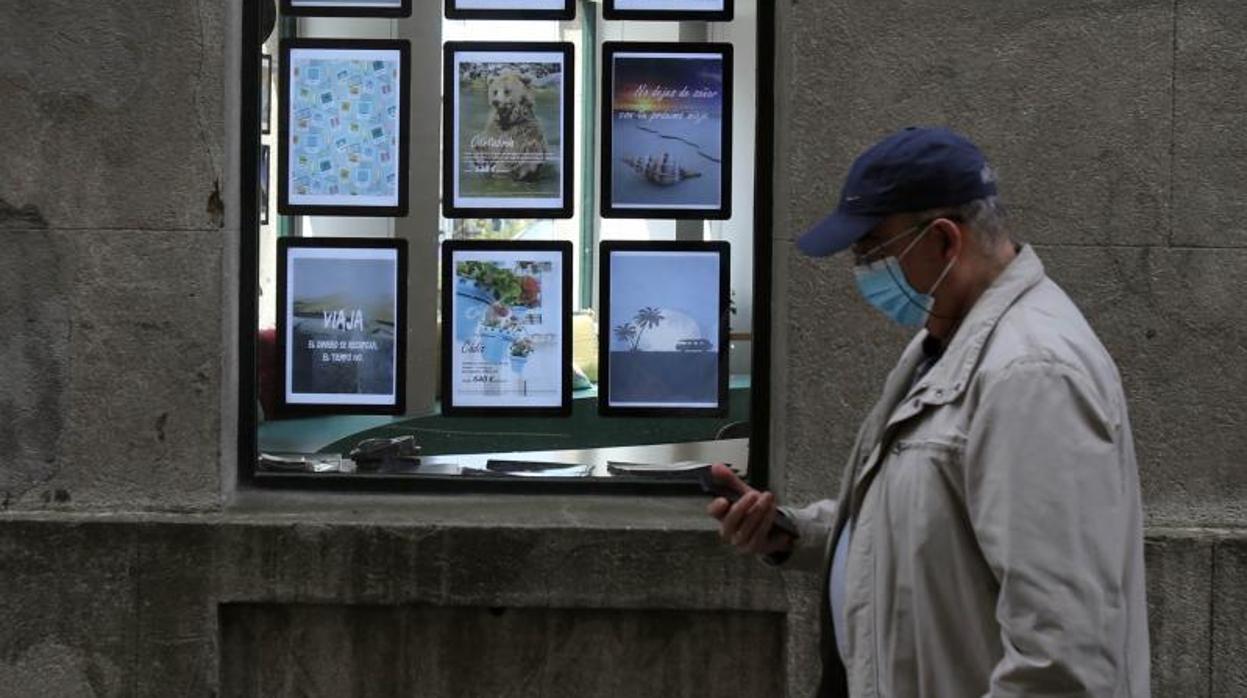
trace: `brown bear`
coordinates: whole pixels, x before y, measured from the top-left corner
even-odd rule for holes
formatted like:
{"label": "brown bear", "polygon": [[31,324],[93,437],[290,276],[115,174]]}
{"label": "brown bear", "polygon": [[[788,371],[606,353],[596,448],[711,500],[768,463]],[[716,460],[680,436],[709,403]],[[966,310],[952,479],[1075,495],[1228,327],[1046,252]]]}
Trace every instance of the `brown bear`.
{"label": "brown bear", "polygon": [[472,137],[471,144],[472,169],[477,172],[510,177],[518,181],[533,181],[540,177],[547,155],[546,141],[533,107],[532,78],[513,70],[504,70],[488,80],[488,95],[491,111],[484,129]]}

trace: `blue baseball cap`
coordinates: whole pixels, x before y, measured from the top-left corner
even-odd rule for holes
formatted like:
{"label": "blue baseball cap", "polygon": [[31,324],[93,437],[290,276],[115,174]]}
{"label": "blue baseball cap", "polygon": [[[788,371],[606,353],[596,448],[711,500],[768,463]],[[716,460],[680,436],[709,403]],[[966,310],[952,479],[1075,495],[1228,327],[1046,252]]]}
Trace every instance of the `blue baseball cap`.
{"label": "blue baseball cap", "polygon": [[847,249],[890,215],[961,205],[977,199],[997,195],[996,178],[983,153],[967,138],[949,129],[940,127],[909,127],[888,136],[868,149],[855,160],[846,178],[836,210],[796,240],[798,248],[807,255],[817,257],[828,256]]}

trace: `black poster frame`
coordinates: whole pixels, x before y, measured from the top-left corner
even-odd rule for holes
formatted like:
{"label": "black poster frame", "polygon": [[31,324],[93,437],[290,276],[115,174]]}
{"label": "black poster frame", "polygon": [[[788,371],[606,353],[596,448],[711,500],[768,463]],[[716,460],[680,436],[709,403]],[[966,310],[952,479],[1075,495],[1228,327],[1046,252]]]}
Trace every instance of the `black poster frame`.
{"label": "black poster frame", "polygon": [[[601,416],[670,417],[725,417],[729,412],[730,329],[730,244],[725,241],[603,241],[600,245],[600,265],[599,304],[600,312],[598,346],[599,358],[598,411]],[[717,389],[718,405],[712,408],[690,407],[632,407],[611,405],[611,362],[610,339],[614,328],[611,292],[612,255],[618,252],[699,253],[716,253],[719,257],[719,294],[718,361]]]}
{"label": "black poster frame", "polygon": [[576,14],[577,0],[563,0],[564,8],[559,10],[541,9],[474,9],[462,8],[458,6],[458,0],[445,0],[444,5],[445,17],[449,19],[482,20],[486,19],[497,20],[549,20],[570,21],[575,19]]}
{"label": "black poster frame", "polygon": [[[277,239],[277,330],[276,335],[278,412],[284,416],[305,416],[343,414],[374,415],[403,415],[406,409],[406,376],[407,354],[408,242],[401,238],[346,238],[324,237],[314,238],[282,237]],[[392,249],[396,251],[395,381],[395,400],[393,405],[364,405],[341,403],[289,403],[286,394],[286,370],[289,358],[287,335],[290,299],[287,294],[289,250],[299,248],[350,249]]]}
{"label": "black poster frame", "polygon": [[[624,42],[604,42],[602,49],[601,80],[601,111],[599,168],[600,172],[600,214],[602,218],[680,220],[724,220],[732,218],[733,155],[734,57],[733,45],[726,43]],[[720,54],[723,61],[723,109],[720,139],[720,187],[719,206],[715,208],[618,207],[612,200],[612,192],[614,153],[614,60],[616,56],[642,53],[679,54]]]}
{"label": "black poster frame", "polygon": [[[374,217],[405,217],[409,206],[411,46],[408,40],[332,39],[297,39],[282,39],[279,50],[281,70],[278,97],[280,121],[278,125],[278,213],[282,215],[316,215]],[[397,151],[397,204],[392,206],[325,205],[290,204],[289,199],[290,115],[291,51],[297,49],[398,51],[400,70],[399,82],[400,86],[398,122],[399,140]]]}
{"label": "black poster frame", "polygon": [[[486,416],[490,417],[527,416],[569,417],[572,411],[573,301],[573,247],[570,241],[521,241],[447,240],[442,243],[441,311],[442,321],[441,344],[442,357],[440,382],[443,416]],[[561,310],[562,328],[560,355],[561,390],[560,405],[548,407],[529,407],[512,405],[493,407],[455,405],[453,363],[450,359],[455,345],[455,315],[454,311],[455,277],[455,253],[473,251],[504,252],[558,252],[562,258],[561,279],[563,306]]]}
{"label": "black poster frame", "polygon": [[400,0],[399,7],[362,7],[351,5],[345,5],[313,6],[296,4],[296,0],[281,0],[281,14],[288,16],[345,17],[405,18],[412,16],[413,0]]}
{"label": "black poster frame", "polygon": [[[442,186],[443,218],[479,218],[567,219],[572,217],[574,208],[575,136],[575,64],[574,45],[568,42],[465,42],[451,41],[443,45],[443,125]],[[458,126],[458,116],[454,98],[458,89],[458,79],[455,73],[455,55],[461,53],[487,52],[508,53],[561,53],[563,57],[562,131],[561,136],[562,205],[556,208],[527,208],[520,206],[458,206],[455,202],[454,174],[459,166],[459,154],[455,146],[455,137]]]}
{"label": "black poster frame", "polygon": [[704,21],[727,22],[734,20],[734,0],[723,0],[723,9],[710,11],[681,8],[666,10],[651,9],[645,10],[636,10],[618,9],[616,0],[603,0],[603,18],[609,20],[668,21]]}

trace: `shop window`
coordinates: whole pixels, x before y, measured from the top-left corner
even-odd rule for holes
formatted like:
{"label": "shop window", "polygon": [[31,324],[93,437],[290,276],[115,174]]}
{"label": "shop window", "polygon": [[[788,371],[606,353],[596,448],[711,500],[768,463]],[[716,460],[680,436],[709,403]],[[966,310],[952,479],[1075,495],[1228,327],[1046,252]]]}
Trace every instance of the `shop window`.
{"label": "shop window", "polygon": [[[244,30],[257,41],[244,57],[243,144],[245,222],[242,250],[240,481],[251,486],[354,488],[641,491],[690,491],[686,468],[723,461],[757,484],[765,484],[769,411],[771,98],[773,7],[762,0],[735,0],[731,20],[606,19],[598,1],[578,0],[574,19],[452,19],[432,2],[414,2],[411,17],[278,16],[266,38],[265,2],[247,0]],[[408,180],[400,198],[395,191],[402,166]]]}

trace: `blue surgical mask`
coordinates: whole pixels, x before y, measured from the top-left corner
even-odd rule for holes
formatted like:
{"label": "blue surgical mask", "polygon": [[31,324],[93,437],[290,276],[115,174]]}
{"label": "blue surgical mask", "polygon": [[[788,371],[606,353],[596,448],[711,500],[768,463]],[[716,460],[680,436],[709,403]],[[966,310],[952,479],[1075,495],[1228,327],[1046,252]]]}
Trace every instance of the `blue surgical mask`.
{"label": "blue surgical mask", "polygon": [[950,260],[928,293],[919,293],[908,283],[899,260],[912,249],[930,228],[929,224],[899,256],[891,256],[868,263],[856,265],[854,271],[859,291],[868,302],[898,324],[909,327],[919,327],[925,324],[927,316],[931,315],[935,300],[933,294],[951,269],[956,260]]}

